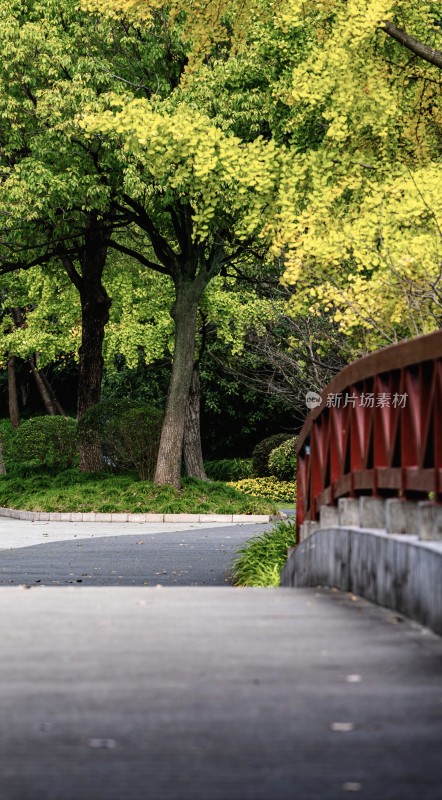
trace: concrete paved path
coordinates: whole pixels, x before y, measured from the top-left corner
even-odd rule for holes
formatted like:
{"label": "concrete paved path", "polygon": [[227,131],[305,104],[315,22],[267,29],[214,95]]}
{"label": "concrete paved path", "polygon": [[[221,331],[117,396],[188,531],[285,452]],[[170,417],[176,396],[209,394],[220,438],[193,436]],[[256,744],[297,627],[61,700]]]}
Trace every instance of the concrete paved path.
{"label": "concrete paved path", "polygon": [[382,609],[341,593],[303,589],[163,588],[30,588],[0,588],[0,800],[335,800],[355,794],[365,800],[440,800],[442,783],[442,640]]}
{"label": "concrete paved path", "polygon": [[78,584],[99,586],[170,585],[223,585],[229,582],[230,567],[238,549],[246,540],[264,530],[271,528],[273,524],[238,524],[226,523],[183,524],[85,523],[29,522],[0,519],[0,586],[13,584],[50,585]]}
{"label": "concrete paved path", "polygon": [[230,562],[244,540],[271,526],[221,524],[187,525],[36,523],[1,519],[0,524],[0,682],[0,800],[335,800],[353,793],[368,800],[438,800],[442,795],[442,639],[392,613],[336,591],[300,589],[236,590],[227,585]]}

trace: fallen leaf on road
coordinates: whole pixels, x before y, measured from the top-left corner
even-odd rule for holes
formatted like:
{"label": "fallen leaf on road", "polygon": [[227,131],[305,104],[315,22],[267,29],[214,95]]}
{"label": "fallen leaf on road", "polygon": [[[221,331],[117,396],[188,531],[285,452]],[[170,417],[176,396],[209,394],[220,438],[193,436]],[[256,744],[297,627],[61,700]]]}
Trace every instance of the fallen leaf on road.
{"label": "fallen leaf on road", "polygon": [[354,730],[355,726],[356,725],[352,722],[333,722],[330,726],[331,730],[338,732],[346,732]]}
{"label": "fallen leaf on road", "polygon": [[116,740],[112,739],[103,739],[93,738],[88,741],[89,746],[93,748],[112,749],[116,748],[117,744]]}

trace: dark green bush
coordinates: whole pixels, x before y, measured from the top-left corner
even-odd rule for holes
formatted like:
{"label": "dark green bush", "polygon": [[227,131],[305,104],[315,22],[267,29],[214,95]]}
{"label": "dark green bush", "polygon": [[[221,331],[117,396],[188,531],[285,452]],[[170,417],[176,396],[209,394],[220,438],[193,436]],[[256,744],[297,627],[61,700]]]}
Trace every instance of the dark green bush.
{"label": "dark green bush", "polygon": [[276,434],[266,438],[256,445],[252,454],[253,474],[258,477],[265,477],[271,474],[269,469],[268,460],[271,452],[277,447],[288,439],[293,437],[291,434],[282,434]]}
{"label": "dark green bush", "polygon": [[213,480],[226,481],[234,481],[252,476],[252,459],[234,458],[232,459],[226,459],[204,462],[206,473],[209,478]]}
{"label": "dark green bush", "polygon": [[16,469],[28,472],[44,468],[56,472],[71,468],[77,464],[78,460],[77,433],[77,424],[74,419],[60,416],[40,416],[25,421],[8,436],[5,445],[5,457],[7,469]]}
{"label": "dark green bush", "polygon": [[153,479],[158,452],[163,413],[151,405],[135,404],[129,400],[105,400],[92,407],[83,416],[79,424],[79,436],[98,435],[102,446],[106,468],[120,473],[135,470],[143,481]]}
{"label": "dark green bush", "polygon": [[0,474],[3,474],[5,471],[7,463],[7,457],[8,443],[14,433],[14,429],[12,425],[8,419],[0,419]]}
{"label": "dark green bush", "polygon": [[270,473],[283,481],[290,481],[295,479],[296,473],[296,453],[295,449],[297,440],[297,437],[291,437],[270,452],[268,461],[268,465]]}

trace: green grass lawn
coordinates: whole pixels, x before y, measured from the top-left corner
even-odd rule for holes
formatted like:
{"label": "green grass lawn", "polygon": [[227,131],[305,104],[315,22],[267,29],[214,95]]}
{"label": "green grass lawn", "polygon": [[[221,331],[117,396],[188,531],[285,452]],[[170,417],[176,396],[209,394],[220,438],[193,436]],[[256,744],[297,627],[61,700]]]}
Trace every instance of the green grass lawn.
{"label": "green grass lawn", "polygon": [[149,481],[140,481],[134,474],[112,475],[108,473],[84,474],[74,468],[55,475],[44,473],[22,476],[15,474],[0,476],[0,506],[23,510],[55,512],[107,512],[158,513],[234,513],[277,514],[277,508],[273,501],[247,495],[219,481],[204,482],[193,479],[183,479],[183,489],[179,491],[169,486],[156,487]]}

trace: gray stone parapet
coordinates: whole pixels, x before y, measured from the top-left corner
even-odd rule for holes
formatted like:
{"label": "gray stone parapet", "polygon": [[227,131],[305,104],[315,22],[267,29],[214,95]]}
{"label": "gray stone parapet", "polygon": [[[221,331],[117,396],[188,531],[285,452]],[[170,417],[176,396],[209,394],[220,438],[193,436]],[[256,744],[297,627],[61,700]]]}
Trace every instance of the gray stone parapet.
{"label": "gray stone parapet", "polygon": [[319,528],[319,524],[317,521],[305,520],[300,527],[300,540],[302,541],[310,536],[313,532]]}
{"label": "gray stone parapet", "polygon": [[369,496],[363,496],[359,498],[359,524],[361,528],[378,529],[385,529],[386,525],[385,500],[381,498]]}
{"label": "gray stone parapet", "polygon": [[428,501],[418,502],[418,530],[420,539],[425,540],[442,540],[442,505]]}
{"label": "gray stone parapet", "polygon": [[306,539],[315,529],[342,527],[346,527],[383,530],[390,534],[401,534],[418,535],[423,541],[442,540],[442,504],[429,501],[415,502],[401,498],[394,498],[386,499],[369,496],[365,496],[358,498],[339,498],[337,506],[321,506],[319,516],[319,522],[305,521],[301,527],[301,540]]}
{"label": "gray stone parapet", "polygon": [[418,515],[418,504],[414,502],[399,498],[386,499],[385,505],[386,527],[387,532],[391,534],[417,534],[419,526]]}
{"label": "gray stone parapet", "polygon": [[342,526],[358,527],[360,524],[360,520],[359,503],[358,499],[352,498],[340,498],[338,501],[339,523]]}
{"label": "gray stone parapet", "polygon": [[322,528],[339,526],[340,523],[339,512],[338,508],[335,506],[320,506],[320,514],[319,527]]}
{"label": "gray stone parapet", "polygon": [[338,527],[316,530],[290,553],[281,575],[281,585],[300,587],[322,585],[336,587],[397,611],[442,635],[442,541],[422,541],[416,536],[400,534],[390,534],[383,531]]}

